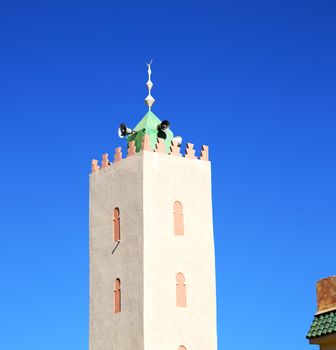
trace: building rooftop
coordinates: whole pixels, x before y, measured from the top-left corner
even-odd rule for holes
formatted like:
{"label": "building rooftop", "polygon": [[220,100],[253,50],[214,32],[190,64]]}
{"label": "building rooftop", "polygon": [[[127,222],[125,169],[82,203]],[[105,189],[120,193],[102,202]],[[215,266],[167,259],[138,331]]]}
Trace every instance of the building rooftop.
{"label": "building rooftop", "polygon": [[322,342],[326,340],[326,336],[331,335],[333,338],[336,334],[336,276],[331,276],[329,277],[320,279],[316,284],[317,304],[317,311],[315,315],[314,319],[306,337],[312,343],[318,343]]}
{"label": "building rooftop", "polygon": [[336,310],[320,314],[315,316],[306,338],[309,339],[331,334],[336,332]]}

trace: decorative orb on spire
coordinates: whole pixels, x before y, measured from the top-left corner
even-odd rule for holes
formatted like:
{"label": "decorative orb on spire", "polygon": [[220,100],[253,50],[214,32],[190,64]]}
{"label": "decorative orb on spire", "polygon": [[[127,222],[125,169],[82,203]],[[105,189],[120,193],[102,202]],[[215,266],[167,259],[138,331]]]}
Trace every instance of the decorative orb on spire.
{"label": "decorative orb on spire", "polygon": [[145,99],[145,102],[149,109],[150,111],[153,104],[154,104],[155,100],[151,95],[151,90],[153,86],[153,84],[151,80],[151,69],[152,59],[151,61],[148,65],[147,63],[148,71],[148,80],[146,84],[146,85],[148,89],[148,95]]}

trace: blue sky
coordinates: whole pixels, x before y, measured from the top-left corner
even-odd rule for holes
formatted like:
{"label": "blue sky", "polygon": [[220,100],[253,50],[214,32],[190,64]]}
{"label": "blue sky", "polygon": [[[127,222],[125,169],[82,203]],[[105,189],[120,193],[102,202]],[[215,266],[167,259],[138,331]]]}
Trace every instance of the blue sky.
{"label": "blue sky", "polygon": [[0,177],[1,244],[0,249],[0,324],[2,349],[7,350],[71,350],[88,349],[88,177],[91,160],[125,143],[117,138],[116,128],[122,121],[134,127],[147,110],[143,102],[146,95],[146,62],[153,57],[153,94],[157,101],[153,110],[160,118],[170,120],[173,131],[198,146],[209,144],[213,170],[213,192],[218,308],[218,350],[259,349],[291,349],[309,349],[305,336],[315,311],[315,282],[320,278],[336,274],[335,259],[336,166],[335,157],[336,5],[334,1],[288,0],[279,1],[251,0],[138,2],[134,1],[31,1],[1,0],[0,5],[0,101],[2,171]]}

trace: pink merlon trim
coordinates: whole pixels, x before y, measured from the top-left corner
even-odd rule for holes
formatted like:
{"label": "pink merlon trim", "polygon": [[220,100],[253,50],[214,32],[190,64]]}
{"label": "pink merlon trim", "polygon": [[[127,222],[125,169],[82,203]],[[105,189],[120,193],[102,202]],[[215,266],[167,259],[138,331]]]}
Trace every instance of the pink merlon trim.
{"label": "pink merlon trim", "polygon": [[178,145],[178,141],[173,141],[171,143],[170,150],[170,152],[171,150],[170,155],[178,156],[182,156],[180,152],[180,146]]}
{"label": "pink merlon trim", "polygon": [[122,160],[122,156],[121,147],[119,147],[115,149],[114,162],[118,162],[118,161]]}
{"label": "pink merlon trim", "polygon": [[187,143],[186,154],[185,152],[185,157],[190,158],[198,158],[195,155],[195,150],[193,149],[194,145],[195,144],[189,143]]}
{"label": "pink merlon trim", "polygon": [[106,153],[102,155],[102,163],[101,167],[104,168],[109,166],[110,164],[108,157],[108,153]]}
{"label": "pink merlon trim", "polygon": [[158,138],[157,141],[156,145],[155,146],[155,152],[160,153],[166,153],[166,150],[164,140],[162,138]]}
{"label": "pink merlon trim", "polygon": [[150,151],[151,149],[150,142],[150,138],[148,134],[145,134],[142,142],[142,150]]}
{"label": "pink merlon trim", "polygon": [[202,148],[201,152],[201,156],[200,159],[203,160],[208,161],[209,159],[209,147],[205,145],[203,145]]}
{"label": "pink merlon trim", "polygon": [[135,154],[136,152],[135,143],[136,142],[133,141],[129,142],[128,148],[128,152],[127,157],[129,157]]}
{"label": "pink merlon trim", "polygon": [[[166,145],[164,139],[158,137],[155,147],[154,152],[166,154]],[[190,143],[187,143],[185,151],[185,158],[196,159],[195,153],[194,144]],[[175,156],[182,156],[180,152],[181,148],[177,141],[172,141],[169,154]],[[149,135],[145,134],[142,141],[141,150],[152,151],[152,149]],[[209,161],[209,146],[203,145],[199,159],[205,161]],[[135,140],[128,143],[127,157],[130,157],[136,154]],[[108,157],[108,153],[104,153],[102,156],[102,161],[101,168],[106,168],[111,165],[111,163]],[[115,163],[123,159],[122,154],[121,147],[115,148],[114,161]],[[98,160],[93,159],[91,162],[91,173],[98,171],[101,167],[98,164]]]}
{"label": "pink merlon trim", "polygon": [[91,172],[93,173],[99,170],[100,168],[98,164],[98,160],[93,159],[91,162]]}

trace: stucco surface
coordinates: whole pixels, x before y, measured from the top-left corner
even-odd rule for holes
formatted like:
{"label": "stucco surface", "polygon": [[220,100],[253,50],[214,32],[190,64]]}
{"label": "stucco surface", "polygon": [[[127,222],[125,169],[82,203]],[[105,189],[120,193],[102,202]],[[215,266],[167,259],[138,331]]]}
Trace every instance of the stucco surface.
{"label": "stucco surface", "polygon": [[[90,176],[90,350],[128,350],[143,349],[143,197],[142,157],[140,153],[99,171]],[[113,241],[113,210],[116,206],[120,209],[121,242],[118,246]],[[121,313],[113,313],[114,280],[120,277],[121,285]]]}
{"label": "stucco surface", "polygon": [[336,308],[336,276],[331,276],[331,277],[320,279],[317,283],[316,289],[317,293],[318,312],[325,310]]}
{"label": "stucco surface", "polygon": [[323,350],[336,350],[336,344],[324,344],[326,345],[321,345],[320,349]]}
{"label": "stucco surface", "polygon": [[319,344],[320,346],[320,350],[336,350],[336,333],[332,333],[334,334],[323,335],[319,337],[315,338],[313,338],[309,340],[310,344]]}
{"label": "stucco surface", "polygon": [[[145,350],[161,350],[176,349],[183,344],[188,350],[217,350],[215,276],[211,189],[211,175],[210,162],[149,152],[144,152],[144,315],[144,328]],[[176,307],[176,275],[179,271],[184,274],[187,291],[187,308]],[[184,235],[178,237],[174,233],[173,206],[175,201],[179,201],[183,204],[184,226]]]}
{"label": "stucco surface", "polygon": [[[212,218],[211,183],[211,173],[210,162],[147,151],[141,151],[135,155],[116,163],[91,175],[90,180],[90,350],[177,350],[182,344],[188,350],[217,350],[215,275],[215,263]],[[176,275],[179,271],[184,274],[187,291],[187,307],[176,307]],[[174,235],[173,205],[176,200],[183,204],[184,235]],[[113,254],[113,207],[120,208],[121,230],[121,242]],[[120,278],[122,295],[121,313],[113,314],[113,287],[115,278]]]}

